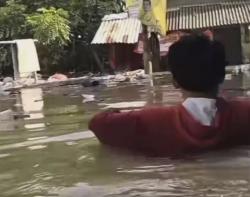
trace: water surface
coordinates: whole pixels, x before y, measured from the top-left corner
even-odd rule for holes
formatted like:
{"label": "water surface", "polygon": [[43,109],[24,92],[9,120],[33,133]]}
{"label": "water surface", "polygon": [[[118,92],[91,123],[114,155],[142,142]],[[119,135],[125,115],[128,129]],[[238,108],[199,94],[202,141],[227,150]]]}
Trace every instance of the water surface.
{"label": "water surface", "polygon": [[[18,113],[30,114],[29,118],[14,120],[12,116],[7,114],[1,119],[0,136],[0,196],[33,197],[58,196],[67,197],[98,197],[104,196],[111,197],[122,196],[126,197],[135,196],[184,196],[235,197],[250,196],[250,147],[242,147],[224,152],[210,153],[199,156],[192,156],[178,160],[171,160],[167,158],[150,158],[118,151],[101,146],[93,135],[88,129],[87,125],[90,118],[98,111],[114,103],[129,102],[144,102],[148,105],[171,105],[181,102],[181,93],[171,85],[171,77],[167,74],[155,76],[154,87],[150,87],[150,83],[146,80],[131,84],[124,83],[110,87],[103,86],[92,88],[85,88],[81,86],[75,86],[59,87],[51,89],[23,89],[20,94],[0,98],[2,109],[11,109]],[[241,89],[248,86],[249,76],[234,77],[223,86],[228,90],[221,91],[223,95],[227,97],[242,96],[247,97],[249,91]],[[82,94],[95,94],[96,102],[83,103]]]}

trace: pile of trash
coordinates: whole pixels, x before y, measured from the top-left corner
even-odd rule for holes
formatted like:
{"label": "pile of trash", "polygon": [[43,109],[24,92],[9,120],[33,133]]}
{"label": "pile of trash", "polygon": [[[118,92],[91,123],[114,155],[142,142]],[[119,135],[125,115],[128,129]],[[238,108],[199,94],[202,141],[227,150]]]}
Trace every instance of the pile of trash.
{"label": "pile of trash", "polygon": [[0,81],[0,96],[6,96],[10,94],[11,93],[11,89],[18,88],[28,87],[35,84],[41,84],[47,82],[44,80],[40,79],[37,81],[33,78],[20,78],[19,80],[15,80],[11,77],[7,77],[2,80],[4,81]]}
{"label": "pile of trash", "polygon": [[69,79],[66,75],[58,73],[55,74],[48,78],[48,82],[52,82],[65,81]]}
{"label": "pile of trash", "polygon": [[[102,85],[104,85],[108,87],[111,87],[119,85],[121,83],[125,82],[132,83],[136,83],[145,79],[148,79],[148,75],[146,75],[144,70],[134,70],[136,71],[132,71],[121,73],[119,73],[115,75],[111,75],[95,77],[89,77],[84,80],[81,84],[85,87],[92,87]],[[96,102],[98,99],[95,95],[83,94],[82,95],[83,99],[83,103]]]}
{"label": "pile of trash", "polygon": [[139,70],[132,71],[120,73],[114,74],[116,75],[111,75],[96,77],[90,77],[89,80],[93,82],[91,83],[95,86],[97,83],[97,81],[99,85],[102,84],[103,84],[109,87],[115,85],[120,84],[118,83],[126,82],[135,83],[144,79],[147,79],[148,77],[143,69],[139,69]]}
{"label": "pile of trash", "polygon": [[102,85],[109,87],[115,86],[123,82],[135,83],[144,79],[147,79],[148,77],[143,69],[139,69],[141,70],[130,71],[128,72],[118,73],[114,75],[99,76],[89,75],[78,78],[69,78],[65,75],[63,74],[57,73],[51,76],[46,80],[42,80],[42,76],[38,76],[38,80],[37,81],[33,78],[32,77],[24,78],[17,80],[17,81],[10,77],[8,77],[4,78],[2,82],[0,80],[0,96],[2,96],[9,95],[11,89],[19,88],[19,89],[27,87],[32,87],[35,85],[39,86],[40,85],[44,85],[49,86],[52,84],[56,83],[60,83],[61,85],[80,84],[85,87],[90,87]]}
{"label": "pile of trash", "polygon": [[[124,82],[136,82],[139,80],[146,79],[147,77],[144,70],[143,69],[132,71],[127,72],[119,73],[118,73],[114,75],[96,76],[92,74],[86,75],[84,79],[83,78],[81,84],[85,87],[97,86],[103,84],[107,85],[110,84]],[[48,78],[48,82],[57,82],[62,81],[73,80],[77,78],[69,78],[65,75],[63,74],[57,73]]]}
{"label": "pile of trash", "polygon": [[131,71],[115,75],[114,76],[114,81],[117,82],[135,82],[142,79],[146,79],[147,77],[147,75],[146,75],[144,70],[140,69],[140,70]]}
{"label": "pile of trash", "polygon": [[2,80],[4,81],[0,81],[0,96],[6,96],[10,94],[10,92],[6,91],[9,89],[14,87],[15,86],[15,82],[14,82],[13,78],[9,77],[7,77]]}

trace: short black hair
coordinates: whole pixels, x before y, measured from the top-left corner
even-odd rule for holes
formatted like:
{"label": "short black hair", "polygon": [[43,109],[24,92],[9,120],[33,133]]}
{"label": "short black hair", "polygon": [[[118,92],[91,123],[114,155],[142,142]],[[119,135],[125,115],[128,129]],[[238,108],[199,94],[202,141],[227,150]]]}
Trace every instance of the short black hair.
{"label": "short black hair", "polygon": [[225,76],[226,58],[224,46],[220,42],[216,41],[211,41],[207,36],[203,35],[197,35],[193,34],[193,35],[184,36],[170,47],[168,55],[168,64],[173,75],[174,80],[178,83],[179,86],[185,90],[191,91],[202,92],[206,92],[211,91],[218,87],[224,80]]}

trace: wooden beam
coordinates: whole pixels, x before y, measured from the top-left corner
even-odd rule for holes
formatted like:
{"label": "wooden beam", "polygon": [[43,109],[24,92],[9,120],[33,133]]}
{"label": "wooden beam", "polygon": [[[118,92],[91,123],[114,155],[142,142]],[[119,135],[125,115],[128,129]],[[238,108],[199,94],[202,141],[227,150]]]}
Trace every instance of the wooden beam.
{"label": "wooden beam", "polygon": [[17,42],[13,41],[0,41],[0,45],[3,44],[1,45],[8,44],[15,44]]}
{"label": "wooden beam", "polygon": [[[11,44],[16,44],[16,41],[14,40],[10,41],[0,41],[0,45]],[[36,39],[34,39],[34,42],[38,42],[38,40]]]}

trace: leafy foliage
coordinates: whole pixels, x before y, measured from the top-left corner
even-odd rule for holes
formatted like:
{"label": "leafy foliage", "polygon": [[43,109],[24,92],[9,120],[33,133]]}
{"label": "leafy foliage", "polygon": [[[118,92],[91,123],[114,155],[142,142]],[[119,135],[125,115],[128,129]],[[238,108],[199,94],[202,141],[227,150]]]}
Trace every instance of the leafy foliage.
{"label": "leafy foliage", "polygon": [[[53,70],[61,68],[65,71],[72,70],[89,70],[96,66],[93,55],[90,51],[90,43],[100,23],[103,16],[107,14],[123,11],[125,5],[123,0],[39,0],[0,0],[0,40],[8,40],[24,38],[36,38],[44,45],[39,45],[40,62],[44,68],[51,68]],[[11,64],[9,50],[5,47],[0,46],[0,69],[3,65],[5,67]],[[101,57],[99,58],[102,60],[105,58]],[[101,51],[99,54],[103,54]],[[50,69],[44,69],[48,71]]]}
{"label": "leafy foliage", "polygon": [[70,8],[72,27],[72,32],[76,33],[81,35],[83,41],[89,43],[93,37],[93,35],[96,31],[100,23],[102,18],[104,15],[116,12],[116,6],[115,1],[99,0],[71,0]]}
{"label": "leafy foliage", "polygon": [[14,0],[11,0],[6,2],[6,6],[2,7],[0,7],[0,39],[9,39],[18,38],[18,36],[24,34],[25,32],[25,27],[26,21],[25,16],[26,7],[25,5],[16,3]]}
{"label": "leafy foliage", "polygon": [[53,7],[49,8],[51,9],[42,8],[38,10],[41,13],[37,13],[31,16],[27,16],[27,22],[32,26],[32,30],[34,33],[34,37],[44,44],[48,45],[52,45],[55,44],[61,46],[66,45],[70,39],[69,37],[70,35],[70,28],[69,23],[70,25],[69,19],[68,12],[62,9],[56,9]]}

